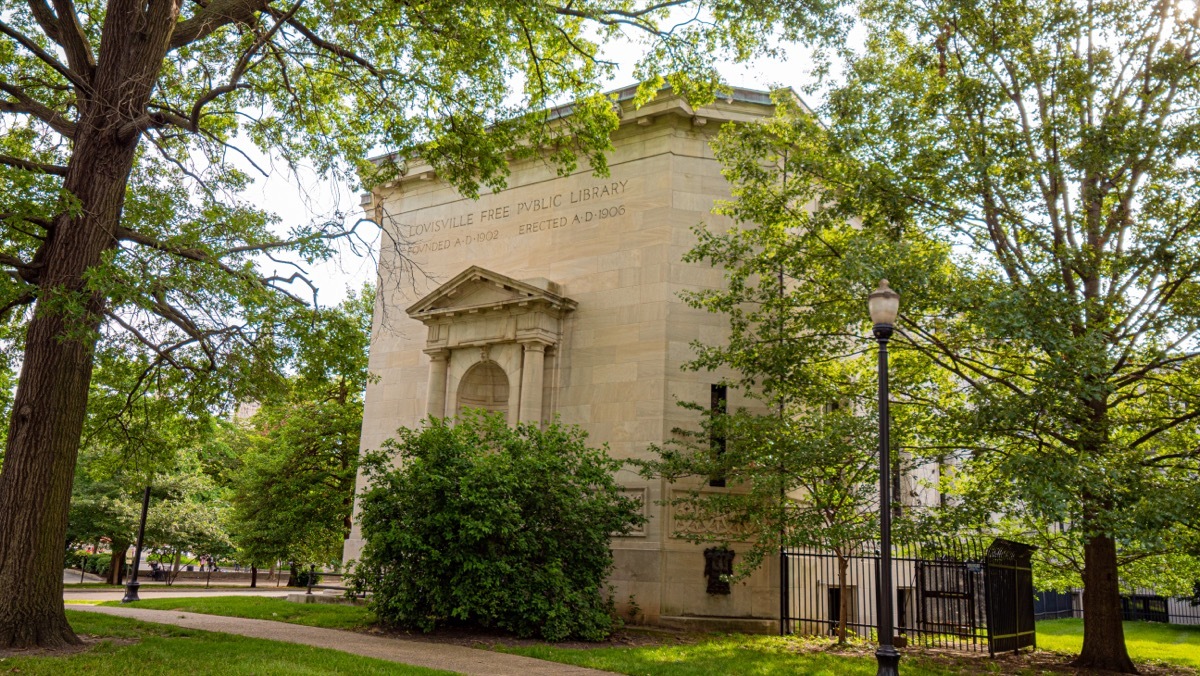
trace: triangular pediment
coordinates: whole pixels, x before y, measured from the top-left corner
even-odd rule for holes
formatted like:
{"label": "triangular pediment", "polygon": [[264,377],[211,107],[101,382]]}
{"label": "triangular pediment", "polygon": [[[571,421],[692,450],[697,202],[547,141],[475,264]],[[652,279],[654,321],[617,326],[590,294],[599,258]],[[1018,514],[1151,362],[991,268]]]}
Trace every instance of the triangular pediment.
{"label": "triangular pediment", "polygon": [[476,266],[471,266],[405,310],[410,317],[422,319],[455,313],[504,308],[513,305],[536,303],[549,305],[562,310],[575,309],[575,302],[557,293],[557,285],[545,280],[522,281]]}

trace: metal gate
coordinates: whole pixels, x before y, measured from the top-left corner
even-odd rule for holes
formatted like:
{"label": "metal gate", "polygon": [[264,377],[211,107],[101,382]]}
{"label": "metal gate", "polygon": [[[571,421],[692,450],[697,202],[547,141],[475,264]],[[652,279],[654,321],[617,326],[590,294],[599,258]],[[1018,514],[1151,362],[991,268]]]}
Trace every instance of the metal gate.
{"label": "metal gate", "polygon": [[940,634],[975,637],[983,622],[978,621],[976,610],[977,605],[982,606],[982,567],[946,556],[936,561],[916,561],[917,589],[920,598],[917,621],[921,630]]}
{"label": "metal gate", "polygon": [[993,656],[998,652],[1017,651],[1025,647],[1037,648],[1034,621],[1034,595],[1031,566],[1032,546],[997,538],[988,549],[986,559],[987,572],[986,576],[989,652]]}
{"label": "metal gate", "polygon": [[[1029,559],[1034,547],[1004,540],[995,539],[986,550],[978,538],[962,538],[893,546],[893,571],[897,633],[909,643],[953,649],[983,651],[985,644],[990,654],[1034,646],[1033,623],[1034,597]],[[846,600],[846,629],[860,636],[872,636],[877,623],[877,581],[879,554],[876,543],[866,543],[843,550],[840,558],[830,550],[785,547],[781,552],[781,634],[834,634],[839,623],[843,596]]]}

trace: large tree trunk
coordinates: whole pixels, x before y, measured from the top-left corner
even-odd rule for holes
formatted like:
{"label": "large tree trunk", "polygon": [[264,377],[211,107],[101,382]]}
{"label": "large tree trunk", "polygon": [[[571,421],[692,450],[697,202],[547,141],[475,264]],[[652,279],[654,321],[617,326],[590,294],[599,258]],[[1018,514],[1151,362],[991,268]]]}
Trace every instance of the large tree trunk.
{"label": "large tree trunk", "polygon": [[108,584],[119,585],[123,582],[121,573],[129,545],[126,543],[119,543],[114,541],[111,546],[110,566],[107,580]]}
{"label": "large tree trunk", "polygon": [[107,5],[97,66],[86,74],[87,86],[77,88],[78,116],[74,145],[63,186],[78,204],[56,218],[47,240],[34,258],[37,272],[38,299],[27,332],[21,371],[13,404],[4,463],[0,471],[0,632],[0,647],[53,647],[79,643],[64,615],[62,595],[63,548],[72,483],[92,373],[94,351],[106,299],[86,287],[85,273],[100,264],[104,252],[114,247],[127,185],[138,143],[139,133],[119,133],[144,114],[180,10],[176,0],[114,0]]}
{"label": "large tree trunk", "polygon": [[251,571],[250,588],[257,588],[257,582],[258,570],[256,566],[252,565],[251,567]]}
{"label": "large tree trunk", "polygon": [[1071,666],[1092,669],[1101,669],[1124,673],[1138,673],[1127,652],[1123,630],[1115,543],[1110,537],[1094,536],[1084,544],[1084,589],[1083,593],[1084,639],[1081,653]]}

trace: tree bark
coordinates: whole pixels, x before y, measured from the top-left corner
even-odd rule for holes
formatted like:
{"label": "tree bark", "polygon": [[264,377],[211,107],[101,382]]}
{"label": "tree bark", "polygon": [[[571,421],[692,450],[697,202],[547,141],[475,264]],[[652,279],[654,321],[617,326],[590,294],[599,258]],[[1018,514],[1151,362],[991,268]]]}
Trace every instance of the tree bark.
{"label": "tree bark", "polygon": [[139,140],[138,133],[123,139],[118,131],[144,113],[163,61],[180,10],[176,0],[114,0],[107,5],[97,66],[89,75],[88,87],[76,89],[79,114],[75,142],[63,186],[79,206],[56,217],[49,237],[35,257],[40,266],[34,318],[29,322],[18,385],[13,403],[4,463],[0,473],[0,630],[0,648],[55,647],[79,642],[66,620],[62,598],[63,546],[72,484],[105,299],[86,285],[85,273],[99,265],[105,252],[116,246],[115,236]]}
{"label": "tree bark", "polygon": [[108,584],[119,585],[123,582],[121,573],[129,545],[125,543],[120,543],[114,540],[111,546],[110,566],[107,578]]}
{"label": "tree bark", "polygon": [[257,588],[257,582],[258,570],[256,566],[252,565],[251,568],[251,573],[250,588]]}
{"label": "tree bark", "polygon": [[169,575],[167,581],[168,586],[173,586],[174,581],[176,580],[181,568],[181,560],[182,554],[180,550],[176,550],[173,561],[170,574]]}
{"label": "tree bark", "polygon": [[1123,673],[1138,673],[1127,652],[1122,622],[1115,540],[1104,536],[1093,536],[1084,545],[1084,589],[1083,593],[1084,637],[1083,646],[1080,656],[1071,663],[1075,668],[1100,669]]}
{"label": "tree bark", "polygon": [[298,566],[293,562],[289,562],[289,576],[285,586],[290,587],[298,586]]}
{"label": "tree bark", "polygon": [[839,606],[838,643],[841,645],[845,644],[847,639],[847,625],[849,605],[846,583],[846,575],[848,564],[848,559],[840,553],[838,553],[838,572]]}

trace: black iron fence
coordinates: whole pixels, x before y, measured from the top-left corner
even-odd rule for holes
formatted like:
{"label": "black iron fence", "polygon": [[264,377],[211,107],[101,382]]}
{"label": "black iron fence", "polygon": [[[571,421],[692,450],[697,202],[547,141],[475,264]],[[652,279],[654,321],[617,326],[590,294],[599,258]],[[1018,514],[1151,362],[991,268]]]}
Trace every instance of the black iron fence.
{"label": "black iron fence", "polygon": [[[1200,598],[1163,596],[1144,589],[1135,593],[1121,595],[1121,609],[1123,620],[1166,623],[1181,625],[1200,625]],[[1072,618],[1083,618],[1082,590],[1044,591],[1036,593],[1035,616],[1037,620]]]}
{"label": "black iron fence", "polygon": [[[999,539],[985,547],[982,539],[950,539],[928,542],[893,545],[894,621],[900,644],[995,652],[1034,646],[1033,593],[1028,546]],[[836,635],[843,622],[849,634],[873,638],[878,615],[878,599],[876,595],[879,554],[877,543],[869,543],[845,549],[812,549],[788,548],[781,552],[781,634]]]}
{"label": "black iron fence", "polygon": [[1035,608],[1034,615],[1036,621],[1070,618],[1076,617],[1076,606],[1078,602],[1077,592],[1061,592],[1049,590],[1037,592],[1035,599]]}

